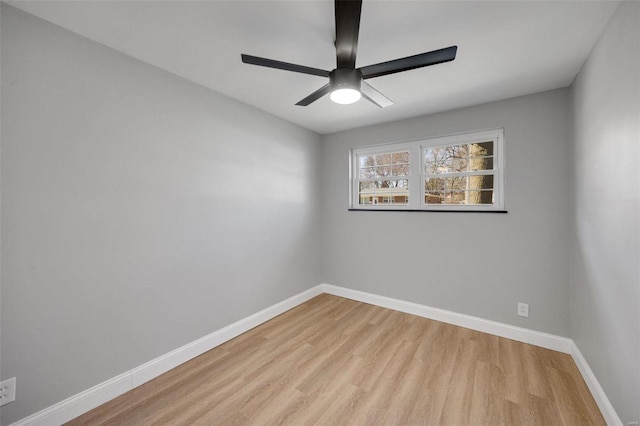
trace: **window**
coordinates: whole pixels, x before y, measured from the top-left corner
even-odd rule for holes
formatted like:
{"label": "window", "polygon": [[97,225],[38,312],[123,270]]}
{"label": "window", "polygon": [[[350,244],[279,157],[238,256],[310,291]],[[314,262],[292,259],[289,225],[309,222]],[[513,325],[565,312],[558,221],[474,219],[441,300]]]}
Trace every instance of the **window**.
{"label": "window", "polygon": [[504,129],[496,129],[416,141],[353,149],[351,153],[351,208],[377,210],[458,210],[463,211],[500,210],[504,208],[503,182],[504,178]]}
{"label": "window", "polygon": [[409,197],[408,190],[409,164],[409,151],[402,150],[394,152],[386,152],[367,155],[366,154],[358,156],[358,204],[363,205],[375,205],[379,204],[396,205],[407,205]]}

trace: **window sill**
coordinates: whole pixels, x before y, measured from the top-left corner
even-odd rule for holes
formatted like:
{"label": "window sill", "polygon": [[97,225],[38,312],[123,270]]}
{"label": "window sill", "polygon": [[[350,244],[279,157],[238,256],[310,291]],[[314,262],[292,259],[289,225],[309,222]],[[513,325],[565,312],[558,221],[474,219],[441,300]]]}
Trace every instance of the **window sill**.
{"label": "window sill", "polygon": [[349,208],[348,211],[354,211],[377,212],[406,212],[429,213],[492,213],[496,213],[505,214],[509,212],[506,210],[446,210],[442,209],[424,210],[402,209],[369,209]]}

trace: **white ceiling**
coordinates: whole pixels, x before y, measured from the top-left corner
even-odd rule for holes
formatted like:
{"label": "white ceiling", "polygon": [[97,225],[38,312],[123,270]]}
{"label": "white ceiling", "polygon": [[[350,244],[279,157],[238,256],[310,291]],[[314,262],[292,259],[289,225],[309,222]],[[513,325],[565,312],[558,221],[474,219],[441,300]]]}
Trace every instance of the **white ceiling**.
{"label": "white ceiling", "polygon": [[366,80],[396,103],[383,110],[364,100],[352,105],[337,105],[325,97],[307,107],[293,105],[326,83],[325,78],[242,64],[240,54],[245,53],[330,70],[335,68],[333,1],[329,0],[315,1],[264,1],[10,1],[11,5],[151,64],[322,134],[447,110],[567,86],[571,83],[619,3],[610,1],[385,1],[363,0],[357,63],[359,67],[454,45],[458,46],[457,59],[452,62]]}

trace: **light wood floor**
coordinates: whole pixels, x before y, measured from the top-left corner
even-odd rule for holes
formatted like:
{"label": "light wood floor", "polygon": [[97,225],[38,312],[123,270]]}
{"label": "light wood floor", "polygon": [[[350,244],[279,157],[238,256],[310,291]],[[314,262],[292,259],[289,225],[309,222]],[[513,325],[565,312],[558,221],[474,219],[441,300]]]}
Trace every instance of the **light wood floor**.
{"label": "light wood floor", "polygon": [[162,425],[223,424],[254,425],[288,424],[389,425],[605,425],[604,420],[570,356],[565,354],[398,312],[329,295],[321,295],[113,400],[72,421],[71,425]]}

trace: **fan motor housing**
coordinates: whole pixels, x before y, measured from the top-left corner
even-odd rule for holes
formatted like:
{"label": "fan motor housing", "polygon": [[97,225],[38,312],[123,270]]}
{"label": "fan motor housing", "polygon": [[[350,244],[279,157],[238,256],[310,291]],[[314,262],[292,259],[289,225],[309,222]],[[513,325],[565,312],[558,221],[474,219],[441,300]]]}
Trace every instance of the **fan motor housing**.
{"label": "fan motor housing", "polygon": [[356,69],[350,68],[337,68],[330,72],[329,79],[330,77],[330,84],[331,90],[344,89],[348,88],[360,91],[361,87],[362,75],[360,71]]}

